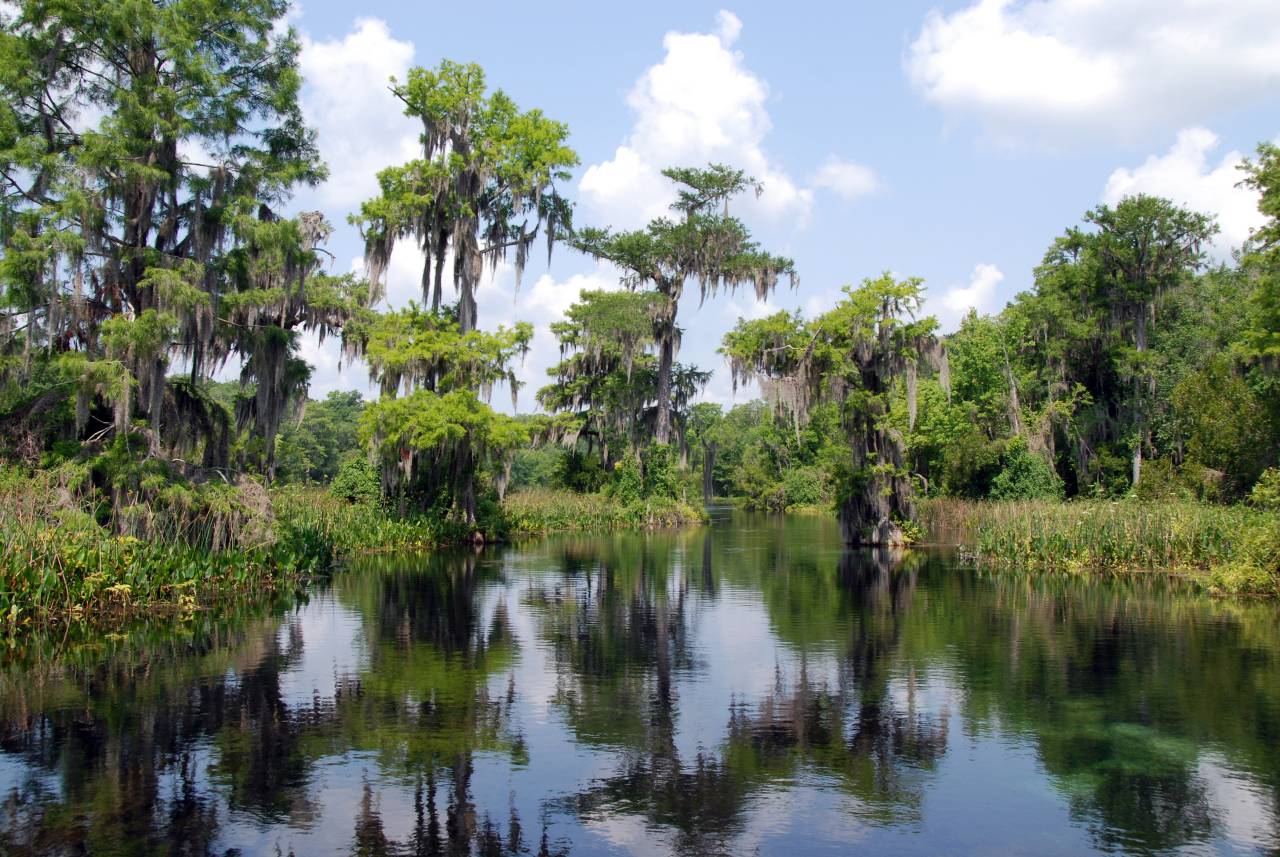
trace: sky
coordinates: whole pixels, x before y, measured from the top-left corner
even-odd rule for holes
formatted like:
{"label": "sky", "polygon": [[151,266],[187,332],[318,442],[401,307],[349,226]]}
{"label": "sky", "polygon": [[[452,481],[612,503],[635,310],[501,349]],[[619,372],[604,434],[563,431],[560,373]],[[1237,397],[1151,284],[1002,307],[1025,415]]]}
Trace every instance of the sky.
{"label": "sky", "polygon": [[[672,197],[660,169],[720,162],[744,169],[764,184],[764,194],[734,204],[764,249],[794,258],[800,284],[758,304],[750,289],[698,303],[696,286],[679,308],[684,341],[678,359],[716,372],[702,397],[728,405],[755,397],[754,389],[734,390],[717,346],[739,317],[759,317],[786,307],[816,314],[835,304],[842,287],[886,271],[926,281],[926,310],[952,331],[970,308],[993,313],[1032,284],[1032,270],[1053,240],[1092,207],[1143,191],[1216,215],[1222,230],[1211,254],[1224,261],[1260,221],[1253,193],[1240,187],[1237,166],[1261,141],[1280,138],[1280,10],[1272,0],[981,0],[977,2],[715,3],[658,0],[641,4],[535,3],[450,4],[303,0],[288,16],[302,42],[303,108],[332,174],[323,186],[298,193],[293,210],[321,210],[338,229],[329,245],[335,271],[362,270],[362,240],[346,217],[376,193],[377,170],[418,157],[420,124],[404,116],[387,83],[413,66],[434,66],[444,59],[481,64],[491,86],[567,125],[582,164],[560,191],[576,202],[575,223],[631,229],[664,212]],[[538,253],[519,282],[507,264],[488,274],[478,294],[481,328],[527,320],[537,328],[532,350],[520,368],[520,412],[537,410],[534,394],[559,356],[549,329],[584,288],[617,288],[616,272],[559,246],[549,262]],[[340,365],[337,343],[305,341],[302,354],[314,367],[312,397],[337,389],[370,390],[363,365]],[[406,242],[394,253],[387,284],[392,307],[419,299],[420,252]],[[509,410],[511,397],[499,391],[494,406]]]}

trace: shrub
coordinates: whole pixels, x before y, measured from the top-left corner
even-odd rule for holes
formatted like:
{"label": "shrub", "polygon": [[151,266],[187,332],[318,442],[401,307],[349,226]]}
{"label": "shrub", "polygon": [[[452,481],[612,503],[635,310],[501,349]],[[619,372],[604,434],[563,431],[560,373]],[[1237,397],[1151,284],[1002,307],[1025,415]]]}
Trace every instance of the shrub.
{"label": "shrub", "polygon": [[1150,502],[1156,501],[1192,499],[1195,493],[1187,485],[1188,477],[1183,475],[1169,458],[1156,458],[1144,462],[1139,483],[1134,492],[1137,499]]}
{"label": "shrub", "polygon": [[667,444],[654,444],[645,451],[643,457],[643,493],[646,498],[675,498],[678,492],[679,478],[673,447]]}
{"label": "shrub", "polygon": [[563,454],[560,450],[546,447],[527,447],[516,450],[513,457],[508,490],[518,490],[526,488],[549,488],[556,484]]}
{"label": "shrub", "polygon": [[612,483],[609,490],[609,495],[624,505],[636,503],[643,498],[644,490],[643,480],[638,463],[629,455],[615,465]]}
{"label": "shrub", "polygon": [[330,490],[333,495],[350,503],[375,503],[379,501],[381,494],[380,480],[372,465],[364,455],[356,454],[343,461],[330,486]]}
{"label": "shrub", "polygon": [[1063,493],[1063,484],[1053,467],[1045,458],[1030,451],[1022,439],[1015,439],[1007,448],[1003,457],[1001,469],[992,481],[989,497],[995,500],[1061,499]]}
{"label": "shrub", "polygon": [[1280,511],[1280,468],[1268,468],[1263,473],[1253,487],[1249,496],[1249,502],[1256,507]]}
{"label": "shrub", "polygon": [[553,484],[557,487],[580,493],[593,493],[602,489],[608,481],[609,475],[596,456],[584,454],[576,450],[568,450],[561,455],[555,467]]}
{"label": "shrub", "polygon": [[829,505],[832,500],[831,488],[824,473],[817,467],[796,467],[787,471],[783,480],[786,506],[814,506]]}

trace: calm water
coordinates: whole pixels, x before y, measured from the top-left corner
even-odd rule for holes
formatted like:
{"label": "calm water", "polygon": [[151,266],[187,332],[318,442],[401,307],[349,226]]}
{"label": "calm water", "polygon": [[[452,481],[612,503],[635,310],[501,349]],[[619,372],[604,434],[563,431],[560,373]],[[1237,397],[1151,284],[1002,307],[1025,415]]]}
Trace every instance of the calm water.
{"label": "calm water", "polygon": [[1273,853],[1280,849],[1280,621],[1275,603],[1214,602],[1150,580],[1086,581],[984,574],[955,566],[943,552],[919,551],[905,557],[844,552],[833,523],[812,517],[781,520],[721,514],[709,529],[681,533],[550,540],[488,551],[367,562],[289,603],[227,617],[201,617],[180,635],[161,631],[8,651],[0,676],[0,854],[838,854]]}

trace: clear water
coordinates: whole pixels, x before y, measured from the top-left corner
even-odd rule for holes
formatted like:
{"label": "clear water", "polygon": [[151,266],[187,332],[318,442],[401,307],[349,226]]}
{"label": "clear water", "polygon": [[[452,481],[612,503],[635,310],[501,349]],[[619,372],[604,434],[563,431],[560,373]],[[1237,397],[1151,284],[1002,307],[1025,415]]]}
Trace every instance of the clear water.
{"label": "clear water", "polygon": [[684,532],[553,539],[483,551],[367,560],[289,602],[190,623],[184,628],[10,650],[0,671],[0,854],[848,854],[1277,853],[1280,849],[1280,612],[1274,602],[1214,601],[1153,577],[1108,580],[1002,575],[958,567],[941,549],[900,556],[843,551],[833,522],[819,518],[765,518],[719,512],[709,528]]}

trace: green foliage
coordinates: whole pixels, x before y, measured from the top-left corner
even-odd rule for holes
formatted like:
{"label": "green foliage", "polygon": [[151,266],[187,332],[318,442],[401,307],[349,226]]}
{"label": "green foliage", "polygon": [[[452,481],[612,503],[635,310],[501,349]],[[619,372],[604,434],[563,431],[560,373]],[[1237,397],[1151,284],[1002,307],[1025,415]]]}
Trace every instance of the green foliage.
{"label": "green foliage", "polygon": [[1184,440],[1186,459],[1230,476],[1233,494],[1239,494],[1258,477],[1266,460],[1271,432],[1264,406],[1226,355],[1219,354],[1198,371],[1186,376],[1174,386],[1172,399],[1173,413],[1178,436]]}
{"label": "green foliage", "polygon": [[643,458],[643,497],[648,498],[660,498],[673,499],[678,496],[679,482],[675,450],[669,445],[656,443],[644,449]]}
{"label": "green foliage", "polygon": [[1061,481],[1051,465],[1043,456],[1032,453],[1021,439],[1017,439],[1006,448],[1002,458],[1000,470],[993,478],[989,495],[992,500],[1056,500],[1062,498],[1063,490]]}
{"label": "green foliage", "polygon": [[937,520],[947,517],[967,531],[974,560],[1008,567],[1080,573],[1102,570],[1186,572],[1207,585],[1233,591],[1280,592],[1280,529],[1273,514],[1240,506],[1214,506],[1190,502],[1077,501],[1061,503],[1051,501],[962,503],[958,501],[932,500],[928,516]]}
{"label": "green foliage", "polygon": [[437,69],[411,68],[404,82],[393,81],[392,90],[405,106],[404,114],[422,121],[423,158],[379,172],[380,196],[364,203],[353,221],[360,226],[366,242],[366,264],[377,297],[385,287],[385,275],[396,241],[411,239],[424,250],[423,299],[435,311],[441,309],[445,257],[450,252],[458,259],[451,272],[459,294],[458,321],[463,332],[477,327],[475,292],[483,266],[505,258],[514,247],[517,279],[540,229],[544,230],[548,250],[570,223],[570,206],[556,191],[555,182],[569,180],[569,170],[579,162],[576,153],[567,146],[568,126],[544,116],[539,110],[521,111],[503,91],[487,92],[484,71],[477,65],[444,60]]}
{"label": "green foliage", "polygon": [[704,522],[707,516],[701,509],[673,498],[644,498],[628,491],[619,491],[615,483],[615,489],[608,494],[580,494],[575,492],[536,490],[513,492],[503,500],[504,523],[510,535],[540,535],[559,532],[602,531],[672,527]]}
{"label": "green foliage", "polygon": [[350,503],[364,504],[368,505],[377,503],[381,497],[381,488],[378,474],[370,464],[366,456],[359,454],[350,456],[342,462],[328,489],[333,495]]}
{"label": "green foliage", "polygon": [[646,300],[653,310],[653,341],[657,354],[653,439],[660,444],[670,443],[678,409],[671,396],[677,387],[675,358],[679,339],[677,316],[686,281],[697,280],[703,299],[723,289],[733,291],[749,285],[759,300],[768,297],[782,277],[797,282],[793,261],[762,251],[740,219],[729,214],[729,201],[748,190],[759,190],[759,184],[742,171],[713,163],[706,168],[670,168],[663,172],[676,186],[678,197],[672,207],[679,217],[653,219],[644,229],[622,232],[593,228],[580,230],[573,238],[573,246],[598,260],[607,260],[622,271],[622,283],[631,290],[652,288],[652,296]]}
{"label": "green foliage", "polygon": [[525,447],[516,450],[512,458],[509,489],[513,491],[535,488],[550,488],[558,484],[558,471],[561,465],[563,456],[559,450],[545,447]]}
{"label": "green foliage", "polygon": [[601,490],[609,480],[609,475],[598,458],[575,449],[570,449],[559,452],[554,470],[552,486],[580,493],[595,493]]}
{"label": "green foliage", "polygon": [[645,495],[645,484],[639,463],[631,456],[627,456],[615,465],[612,482],[609,487],[610,496],[625,506],[631,506],[641,501]]}
{"label": "green foliage", "polygon": [[354,391],[332,391],[324,400],[307,402],[301,418],[282,427],[277,449],[277,477],[282,482],[304,482],[327,483],[336,477],[343,462],[360,449],[358,426],[365,404],[360,394]]}
{"label": "green foliage", "polygon": [[[253,465],[274,476],[274,443],[282,418],[305,389],[308,371],[295,354],[297,331],[332,332],[356,306],[354,280],[320,275],[320,249],[330,230],[319,212],[280,217],[293,187],[319,182],[326,174],[298,104],[297,39],[278,23],[288,10],[276,0],[223,0],[217,3],[121,4],[95,1],[76,4],[34,3],[17,8],[3,20],[4,61],[0,63],[0,166],[11,186],[0,198],[3,250],[0,256],[0,299],[9,318],[24,317],[26,323],[0,328],[0,386],[20,392],[42,382],[50,364],[66,374],[73,400],[73,420],[47,398],[35,402],[44,430],[37,432],[17,413],[0,411],[0,419],[20,431],[22,460],[36,461],[35,444],[97,440],[147,427],[154,453],[195,467],[224,467],[229,440],[226,422],[201,395],[210,373],[234,356],[243,365],[242,385],[255,387],[255,401],[238,414],[242,427],[253,426]],[[188,384],[180,388],[167,374],[175,358],[183,361]]]}
{"label": "green foliage", "polygon": [[917,278],[898,279],[888,273],[844,290],[845,297],[832,310],[810,321],[785,311],[761,320],[742,320],[724,338],[721,350],[731,364],[735,380],[757,379],[768,393],[776,410],[790,418],[799,442],[800,427],[809,421],[815,404],[837,402],[853,467],[839,474],[840,515],[849,543],[883,544],[903,541],[901,522],[913,519],[912,490],[901,431],[893,425],[892,406],[899,383],[908,385],[908,422],[914,422],[917,373],[926,355],[934,352],[936,319],[916,317],[923,303],[923,283]]}
{"label": "green foliage", "polygon": [[[610,457],[647,443],[654,434],[659,406],[660,359],[653,353],[658,342],[653,334],[665,300],[652,291],[584,291],[566,313],[566,321],[553,323],[551,327],[559,340],[563,359],[548,371],[555,380],[537,392],[539,404],[559,417],[550,426],[545,439],[597,453],[605,469],[611,464]],[[690,401],[709,379],[711,374],[675,363],[671,368],[667,402],[670,418],[681,428],[687,421]]]}
{"label": "green foliage", "polygon": [[[327,543],[308,530],[270,527],[271,507],[259,505],[266,494],[253,485],[176,485],[167,479],[157,479],[151,501],[146,506],[133,502],[103,503],[100,494],[85,489],[92,470],[85,464],[66,464],[53,470],[0,469],[0,623],[12,629],[27,629],[49,621],[95,621],[162,607],[183,619],[216,597],[273,590],[299,575],[327,569],[332,555]],[[253,514],[260,526],[250,528],[240,516]],[[131,478],[128,472],[115,474],[117,479]]]}
{"label": "green foliage", "polygon": [[359,435],[379,462],[383,494],[397,501],[400,513],[425,513],[435,508],[441,515],[454,515],[464,524],[476,523],[479,497],[476,485],[496,485],[515,449],[529,441],[530,423],[496,412],[476,393],[502,381],[518,389],[512,363],[527,351],[533,330],[525,323],[491,332],[461,329],[455,310],[424,311],[412,303],[406,310],[382,314],[364,312],[343,330],[344,344],[350,353],[364,355],[372,378],[382,389],[382,398],[366,407],[361,417]]}
{"label": "green foliage", "polygon": [[783,479],[783,490],[787,507],[819,507],[832,505],[834,493],[823,470],[817,467],[795,467],[788,470]]}
{"label": "green foliage", "polygon": [[1249,500],[1252,505],[1265,509],[1280,510],[1280,468],[1268,468],[1257,481],[1250,492]]}

